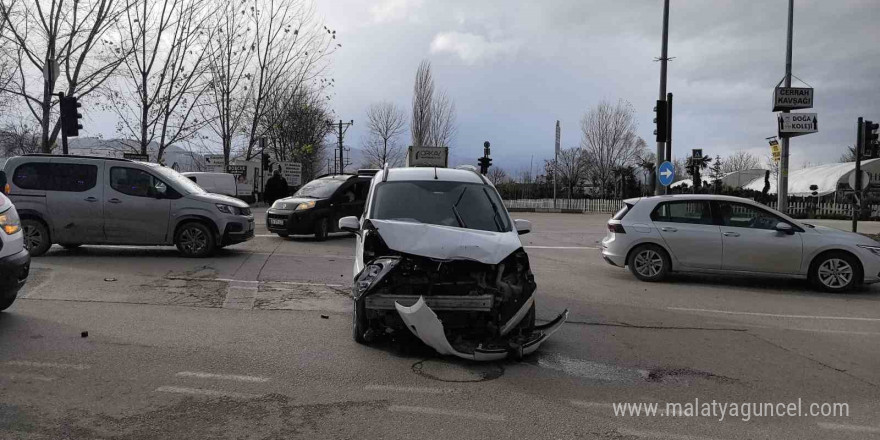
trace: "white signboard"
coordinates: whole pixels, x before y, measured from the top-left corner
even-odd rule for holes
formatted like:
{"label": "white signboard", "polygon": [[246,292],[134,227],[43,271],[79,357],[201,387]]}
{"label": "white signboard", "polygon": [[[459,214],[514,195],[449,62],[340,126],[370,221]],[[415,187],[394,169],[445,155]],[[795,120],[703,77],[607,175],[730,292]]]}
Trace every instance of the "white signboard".
{"label": "white signboard", "polygon": [[780,113],[778,117],[779,133],[781,137],[790,137],[814,133],[818,131],[818,122],[816,113]]}
{"label": "white signboard", "polygon": [[[863,190],[869,186],[870,182],[870,174],[863,170],[861,172],[862,177],[861,178],[861,189]],[[854,172],[850,174],[848,179],[848,183],[851,188],[855,189],[856,185],[856,173]]]}
{"label": "white signboard", "polygon": [[421,147],[409,146],[406,158],[406,165],[409,167],[447,167],[448,157],[448,147]]}
{"label": "white signboard", "polygon": [[203,157],[205,158],[206,170],[208,172],[225,172],[223,165],[224,165],[224,156],[221,154],[210,154]]}
{"label": "white signboard", "polygon": [[813,108],[813,88],[783,87],[775,87],[774,92],[773,111],[801,109]]}
{"label": "white signboard", "polygon": [[282,177],[287,181],[288,186],[299,186],[303,183],[301,182],[302,174],[302,167],[301,163],[295,162],[277,162],[277,165],[280,169]]}

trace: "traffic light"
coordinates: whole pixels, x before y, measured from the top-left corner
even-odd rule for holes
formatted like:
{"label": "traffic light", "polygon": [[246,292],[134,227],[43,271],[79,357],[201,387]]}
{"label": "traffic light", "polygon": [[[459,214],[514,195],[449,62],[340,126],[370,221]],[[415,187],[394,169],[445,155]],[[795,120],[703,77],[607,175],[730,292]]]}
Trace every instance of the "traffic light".
{"label": "traffic light", "polygon": [[269,154],[265,153],[262,153],[261,157],[262,161],[262,168],[264,171],[269,170],[270,166],[270,158]]}
{"label": "traffic light", "polygon": [[880,124],[867,120],[863,123],[863,141],[864,155],[869,158],[873,158],[878,157],[878,149],[880,149],[880,140],[878,140],[878,135],[877,131],[880,126]]}
{"label": "traffic light", "polygon": [[656,135],[656,142],[666,142],[668,139],[668,112],[667,101],[663,100],[657,100],[654,108],[655,116],[654,120],[655,126],[654,134]]}
{"label": "traffic light", "polygon": [[68,137],[74,137],[78,136],[78,131],[83,128],[79,121],[82,116],[77,110],[83,105],[78,102],[78,98],[74,96],[68,96],[60,98],[60,107],[62,127],[63,134]]}
{"label": "traffic light", "polygon": [[818,185],[814,184],[813,184],[809,187],[812,196],[818,196]]}
{"label": "traffic light", "polygon": [[491,165],[492,159],[489,157],[484,157],[486,156],[478,158],[478,163],[480,167],[480,171],[483,175],[487,174],[488,170],[488,169]]}

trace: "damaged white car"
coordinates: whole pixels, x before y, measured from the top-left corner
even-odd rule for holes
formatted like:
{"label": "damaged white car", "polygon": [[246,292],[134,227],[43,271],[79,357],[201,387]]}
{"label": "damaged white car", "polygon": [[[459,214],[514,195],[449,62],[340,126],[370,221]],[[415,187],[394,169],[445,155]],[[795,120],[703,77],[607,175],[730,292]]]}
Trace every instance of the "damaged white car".
{"label": "damaged white car", "polygon": [[493,185],[473,170],[440,168],[385,168],[372,179],[363,218],[346,217],[339,219],[339,228],[357,234],[353,289],[353,339],[360,343],[369,343],[379,336],[407,330],[440,353],[476,360],[497,360],[509,356],[521,357],[536,350],[567,318],[567,310],[545,325],[535,325],[535,281],[518,235],[530,232],[531,225],[529,221],[511,219]]}

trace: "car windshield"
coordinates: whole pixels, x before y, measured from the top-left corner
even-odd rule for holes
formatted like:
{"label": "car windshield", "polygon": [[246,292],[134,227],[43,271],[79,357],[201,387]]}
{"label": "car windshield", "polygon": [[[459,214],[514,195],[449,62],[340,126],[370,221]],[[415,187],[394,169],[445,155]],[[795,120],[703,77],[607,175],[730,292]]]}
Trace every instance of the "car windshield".
{"label": "car windshield", "polygon": [[329,198],[346,180],[341,180],[329,178],[324,178],[311,181],[298,190],[292,197],[324,198]]}
{"label": "car windshield", "polygon": [[495,190],[487,185],[462,182],[438,181],[399,181],[382,183],[376,186],[376,193],[373,204],[371,218],[414,222],[458,227],[497,232],[506,232],[511,230],[509,218],[505,213],[503,205]]}
{"label": "car windshield", "polygon": [[207,192],[202,188],[187,177],[168,167],[157,166],[150,169],[154,171],[176,190],[191,194],[202,194]]}

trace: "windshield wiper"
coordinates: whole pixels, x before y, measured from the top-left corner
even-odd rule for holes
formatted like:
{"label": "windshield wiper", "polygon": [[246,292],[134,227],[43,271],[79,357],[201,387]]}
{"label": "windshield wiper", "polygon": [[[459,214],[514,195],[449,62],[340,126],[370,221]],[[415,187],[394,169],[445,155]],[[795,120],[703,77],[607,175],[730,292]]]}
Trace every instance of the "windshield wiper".
{"label": "windshield wiper", "polygon": [[467,228],[466,224],[457,209],[457,206],[461,201],[464,194],[468,188],[466,186],[460,194],[456,202],[452,206],[452,210],[454,214],[457,221],[462,228]]}
{"label": "windshield wiper", "polygon": [[503,228],[499,220],[500,215],[497,207],[485,188],[482,189],[492,207],[494,213],[493,216],[493,221],[495,224],[498,232],[503,232],[502,230]]}

